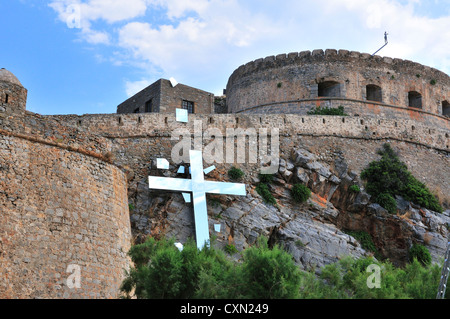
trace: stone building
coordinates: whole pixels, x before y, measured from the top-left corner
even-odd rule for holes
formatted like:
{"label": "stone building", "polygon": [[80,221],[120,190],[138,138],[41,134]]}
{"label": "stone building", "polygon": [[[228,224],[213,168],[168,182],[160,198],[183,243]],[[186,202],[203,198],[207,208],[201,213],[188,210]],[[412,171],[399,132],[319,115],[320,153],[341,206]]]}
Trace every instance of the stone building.
{"label": "stone building", "polygon": [[206,114],[214,113],[214,94],[207,92],[182,84],[178,84],[172,80],[160,79],[154,83],[139,92],[122,103],[117,108],[117,114],[132,113],[174,113],[176,108],[180,108],[187,109],[189,113]]}

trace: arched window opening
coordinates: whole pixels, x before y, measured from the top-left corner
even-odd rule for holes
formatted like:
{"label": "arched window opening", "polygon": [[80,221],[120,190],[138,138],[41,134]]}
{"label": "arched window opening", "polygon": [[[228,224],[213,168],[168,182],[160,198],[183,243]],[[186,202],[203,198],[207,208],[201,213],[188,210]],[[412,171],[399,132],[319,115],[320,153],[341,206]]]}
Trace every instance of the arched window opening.
{"label": "arched window opening", "polygon": [[366,100],[380,102],[382,102],[382,88],[376,85],[370,84],[366,86]]}
{"label": "arched window opening", "polygon": [[410,91],[408,94],[408,102],[409,107],[418,108],[422,108],[422,95],[419,93],[415,91]]}
{"label": "arched window opening", "polygon": [[318,96],[321,97],[340,97],[340,83],[333,81],[324,81],[326,82],[319,83],[318,86]]}
{"label": "arched window opening", "polygon": [[450,103],[447,101],[443,101],[442,104],[442,114],[445,116],[449,116],[450,118]]}

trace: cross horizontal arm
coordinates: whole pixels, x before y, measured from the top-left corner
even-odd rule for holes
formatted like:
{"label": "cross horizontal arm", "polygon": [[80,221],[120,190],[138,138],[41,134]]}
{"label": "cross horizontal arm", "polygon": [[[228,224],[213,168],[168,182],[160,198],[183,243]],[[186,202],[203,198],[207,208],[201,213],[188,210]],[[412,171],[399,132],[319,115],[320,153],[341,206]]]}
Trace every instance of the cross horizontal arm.
{"label": "cross horizontal arm", "polygon": [[246,195],[246,191],[245,184],[235,183],[216,182],[212,181],[205,181],[204,187],[205,193],[217,194],[230,195],[237,195],[244,196]]}
{"label": "cross horizontal arm", "polygon": [[192,190],[192,181],[189,179],[170,178],[164,177],[159,177],[149,176],[149,188],[154,189],[165,190],[169,190],[185,192],[191,192]]}

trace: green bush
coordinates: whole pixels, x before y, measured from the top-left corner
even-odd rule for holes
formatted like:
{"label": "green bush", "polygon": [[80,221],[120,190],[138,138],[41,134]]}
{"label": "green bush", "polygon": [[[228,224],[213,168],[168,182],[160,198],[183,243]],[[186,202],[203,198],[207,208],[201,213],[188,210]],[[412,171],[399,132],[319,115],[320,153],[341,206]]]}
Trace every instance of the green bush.
{"label": "green bush", "polygon": [[[376,198],[380,197],[381,200],[392,202],[390,199],[386,199],[386,196],[378,194],[389,194],[393,199],[397,194],[408,200],[427,208],[441,213],[443,210],[437,199],[424,184],[417,180],[408,170],[406,164],[400,161],[397,154],[392,149],[389,144],[384,144],[382,149],[377,152],[381,157],[380,160],[371,162],[367,168],[362,171],[361,178],[367,181],[366,189],[368,193]],[[387,209],[382,203],[377,202]]]}
{"label": "green bush", "polygon": [[352,184],[349,188],[349,191],[355,193],[359,193],[360,191],[360,189],[358,185],[354,184],[353,186]]}
{"label": "green bush", "polygon": [[409,253],[409,261],[411,262],[415,259],[417,260],[425,266],[430,264],[432,260],[431,255],[429,251],[425,246],[419,244],[415,244],[410,248]]}
{"label": "green bush", "polygon": [[[378,299],[398,298],[435,299],[441,273],[442,265],[419,262],[418,257],[428,256],[426,248],[416,245],[409,251],[413,261],[402,268],[395,268],[389,261],[381,262],[369,257],[358,259],[343,257],[337,262],[326,266],[321,269],[319,277],[315,276],[315,271],[303,272],[297,267],[289,254],[276,245],[272,248],[269,247],[265,238],[259,238],[257,244],[246,249],[243,254],[242,262],[236,262],[226,257],[223,251],[206,247],[199,251],[194,241],[188,241],[181,252],[174,246],[174,240],[157,240],[150,238],[145,243],[133,246],[129,253],[134,264],[121,286],[121,291],[131,298],[132,291],[137,298],[189,298],[212,299],[233,299],[302,298],[329,299],[333,298]],[[367,270],[370,265],[379,266],[380,287],[370,289],[367,284],[373,273]],[[450,297],[448,288],[445,298]]]}
{"label": "green bush", "polygon": [[300,271],[294,262],[292,256],[277,246],[269,248],[266,239],[260,238],[257,245],[246,249],[244,253],[244,259],[242,267],[242,274],[245,279],[245,283],[243,290],[248,298],[255,299],[272,299],[297,298],[300,285]]}
{"label": "green bush", "polygon": [[273,180],[273,174],[260,174],[258,175],[260,182],[268,184],[272,182]]}
{"label": "green bush", "polygon": [[415,178],[411,178],[405,187],[403,195],[406,199],[414,202],[419,205],[430,209],[437,212],[442,212],[443,210],[439,202],[435,196],[428,190],[426,186]]}
{"label": "green bush", "polygon": [[295,184],[293,187],[291,192],[294,199],[296,201],[301,203],[307,201],[309,198],[311,194],[311,190],[309,188],[302,184]]}
{"label": "green bush", "polygon": [[228,172],[229,177],[233,180],[239,180],[244,176],[244,172],[240,169],[233,166]]}
{"label": "green bush", "polygon": [[224,287],[216,297],[223,297],[221,293],[226,293],[226,297],[236,298],[240,292],[233,290],[233,286],[228,289],[227,285],[235,285],[238,279],[233,273],[234,264],[226,256],[222,251],[211,248],[205,246],[202,250],[198,250],[194,240],[188,241],[181,252],[174,246],[174,241],[163,239],[158,241],[150,237],[145,243],[133,246],[128,253],[135,265],[131,268],[121,286],[121,291],[131,298],[130,294],[134,288],[136,297],[153,299],[168,298],[209,298],[208,292],[204,290],[206,284],[212,280],[218,285]]}
{"label": "green bush", "polygon": [[[440,278],[441,267],[437,264],[433,265],[425,266],[416,260],[402,268],[396,268],[389,262],[379,262],[370,257],[360,259],[356,259],[349,257],[345,257],[336,263],[330,264],[322,268],[321,276],[317,279],[313,273],[301,273],[300,298],[329,299],[346,299],[350,298],[357,299],[435,299]],[[373,273],[367,272],[368,266],[372,264],[378,266],[380,270],[380,288],[369,288],[367,284],[369,278]],[[447,288],[446,299],[449,296]]]}
{"label": "green bush", "polygon": [[373,242],[372,238],[369,233],[368,233],[364,231],[348,231],[347,234],[353,237],[360,242],[361,246],[366,250],[371,252],[376,253],[377,251],[375,244]]}
{"label": "green bush", "polygon": [[347,116],[344,111],[344,107],[342,106],[337,107],[339,108],[318,107],[306,113],[309,115],[326,115],[343,116]]}
{"label": "green bush", "polygon": [[181,253],[174,245],[174,240],[159,240],[149,239],[143,244],[133,246],[129,253],[135,264],[128,273],[120,288],[129,299],[133,290],[137,298],[148,298],[152,299],[167,298],[189,298],[216,299],[253,298],[257,299],[274,298],[295,298],[299,292],[300,271],[293,261],[292,256],[277,246],[270,249],[265,238],[259,238],[257,245],[246,249],[241,264],[226,258],[222,251],[207,247],[201,250],[197,249],[195,242],[191,241],[185,244]]}
{"label": "green bush", "polygon": [[232,244],[228,244],[224,247],[224,251],[230,255],[232,255],[238,252],[237,248]]}
{"label": "green bush", "polygon": [[397,203],[395,199],[388,193],[380,193],[376,198],[376,202],[388,211],[388,212],[392,214],[396,214],[397,212]]}
{"label": "green bush", "polygon": [[270,191],[267,184],[263,183],[259,183],[256,188],[257,193],[263,198],[265,202],[272,205],[276,205],[277,204],[276,200]]}

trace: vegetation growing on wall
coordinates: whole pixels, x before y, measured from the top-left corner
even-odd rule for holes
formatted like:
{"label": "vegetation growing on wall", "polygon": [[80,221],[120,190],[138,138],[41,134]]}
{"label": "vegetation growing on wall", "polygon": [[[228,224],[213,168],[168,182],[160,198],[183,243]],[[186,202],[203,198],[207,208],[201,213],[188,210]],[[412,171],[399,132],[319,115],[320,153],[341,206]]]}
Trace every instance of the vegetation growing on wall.
{"label": "vegetation growing on wall", "polygon": [[343,116],[347,116],[344,111],[344,107],[342,106],[337,107],[339,108],[318,107],[306,113],[309,115],[326,115]]}
{"label": "vegetation growing on wall", "polygon": [[386,143],[377,153],[381,156],[381,159],[371,162],[367,168],[361,172],[361,178],[367,181],[366,189],[368,193],[374,197],[378,203],[392,213],[395,213],[394,203],[396,194],[404,198],[421,206],[437,212],[442,212],[443,210],[438,200],[423,183],[419,181],[408,171],[407,166],[399,158],[390,145]]}

